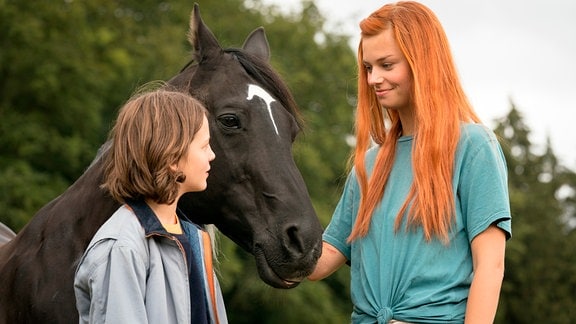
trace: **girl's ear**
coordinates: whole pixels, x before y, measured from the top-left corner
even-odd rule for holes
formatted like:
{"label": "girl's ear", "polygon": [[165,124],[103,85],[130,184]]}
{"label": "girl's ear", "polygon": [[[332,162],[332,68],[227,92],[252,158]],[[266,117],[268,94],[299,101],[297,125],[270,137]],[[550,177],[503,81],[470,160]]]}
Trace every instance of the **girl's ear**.
{"label": "girl's ear", "polygon": [[186,179],[186,177],[183,172],[178,171],[176,174],[176,182],[181,183],[183,183]]}
{"label": "girl's ear", "polygon": [[176,163],[170,165],[170,170],[174,173],[176,181],[176,182],[180,183],[184,182],[185,178],[185,176],[183,172],[179,171],[178,164]]}

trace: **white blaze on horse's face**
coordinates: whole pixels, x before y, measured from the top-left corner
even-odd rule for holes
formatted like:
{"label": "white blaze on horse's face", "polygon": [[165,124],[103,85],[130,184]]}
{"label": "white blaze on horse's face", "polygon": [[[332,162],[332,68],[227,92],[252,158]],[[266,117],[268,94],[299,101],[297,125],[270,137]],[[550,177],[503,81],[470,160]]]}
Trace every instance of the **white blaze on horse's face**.
{"label": "white blaze on horse's face", "polygon": [[250,84],[248,87],[248,94],[246,99],[248,100],[252,100],[255,96],[260,97],[266,103],[269,115],[270,118],[274,127],[276,134],[279,135],[279,133],[272,112],[271,107],[271,103],[275,101],[275,99],[265,90],[259,86],[258,85]]}

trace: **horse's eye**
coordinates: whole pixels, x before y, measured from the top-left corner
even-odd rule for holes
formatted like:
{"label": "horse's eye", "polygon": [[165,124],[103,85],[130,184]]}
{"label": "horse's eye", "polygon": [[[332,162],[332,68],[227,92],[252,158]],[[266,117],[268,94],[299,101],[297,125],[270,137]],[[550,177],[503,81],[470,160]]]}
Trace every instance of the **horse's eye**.
{"label": "horse's eye", "polygon": [[225,114],[218,117],[218,121],[223,127],[231,129],[237,129],[241,128],[240,122],[239,118],[235,115],[231,114]]}

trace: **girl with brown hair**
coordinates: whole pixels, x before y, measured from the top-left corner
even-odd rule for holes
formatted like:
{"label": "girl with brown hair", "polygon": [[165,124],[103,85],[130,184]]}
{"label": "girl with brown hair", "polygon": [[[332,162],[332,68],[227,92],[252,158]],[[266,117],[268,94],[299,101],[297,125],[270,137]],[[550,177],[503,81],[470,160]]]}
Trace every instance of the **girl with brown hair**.
{"label": "girl with brown hair", "polygon": [[184,93],[162,89],[136,95],[123,106],[111,134],[111,147],[105,155],[105,178],[102,187],[122,205],[96,233],[79,263],[75,277],[75,293],[81,323],[227,323],[226,316],[219,286],[211,265],[212,257],[210,242],[204,229],[192,223],[177,208],[178,199],[185,193],[205,190],[211,161],[216,157],[209,144],[210,137],[206,109],[195,99]]}

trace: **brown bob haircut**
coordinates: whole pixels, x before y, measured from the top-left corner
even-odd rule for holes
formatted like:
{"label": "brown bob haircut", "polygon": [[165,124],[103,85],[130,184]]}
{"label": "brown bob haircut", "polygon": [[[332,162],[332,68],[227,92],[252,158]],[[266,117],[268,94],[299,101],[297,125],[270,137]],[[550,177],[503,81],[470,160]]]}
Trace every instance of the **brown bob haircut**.
{"label": "brown bob haircut", "polygon": [[131,199],[150,199],[161,204],[170,204],[174,202],[178,193],[178,181],[182,181],[183,174],[172,167],[184,157],[195,135],[201,127],[207,112],[203,105],[197,100],[185,93],[161,88],[147,92],[136,94],[122,107],[110,135],[112,143],[109,154],[105,156],[105,178],[102,187],[108,190],[112,197],[122,203]]}

